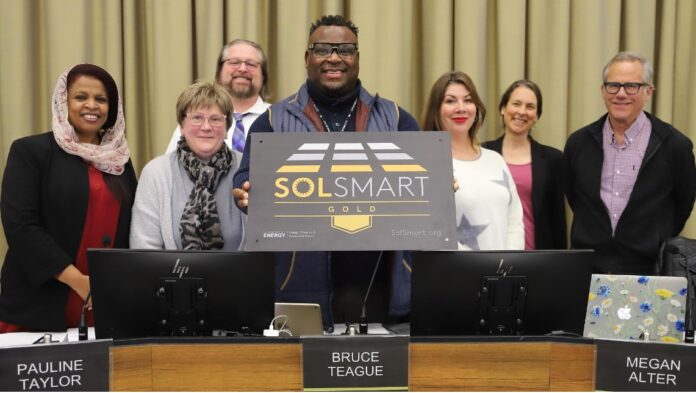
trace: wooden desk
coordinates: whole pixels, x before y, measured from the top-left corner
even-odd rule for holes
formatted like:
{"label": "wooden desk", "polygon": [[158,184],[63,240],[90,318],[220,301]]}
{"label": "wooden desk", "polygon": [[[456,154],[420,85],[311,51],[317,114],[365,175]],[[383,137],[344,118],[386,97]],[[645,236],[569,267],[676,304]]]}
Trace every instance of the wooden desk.
{"label": "wooden desk", "polygon": [[419,391],[546,391],[594,391],[595,347],[594,343],[534,340],[497,342],[493,340],[467,341],[434,341],[420,340],[412,338],[410,345],[410,369],[409,384],[410,390]]}
{"label": "wooden desk", "polygon": [[[207,339],[156,339],[117,343],[112,349],[112,390],[119,391],[297,391],[302,389],[301,345],[298,339],[223,339],[211,338]],[[595,345],[591,341],[535,338],[495,339],[455,338],[445,339],[411,338],[409,390],[490,391],[554,390],[559,391],[594,390],[594,363]]]}
{"label": "wooden desk", "polygon": [[302,389],[301,357],[301,346],[298,339],[262,339],[152,340],[134,344],[112,346],[112,390],[118,391],[297,391]]}

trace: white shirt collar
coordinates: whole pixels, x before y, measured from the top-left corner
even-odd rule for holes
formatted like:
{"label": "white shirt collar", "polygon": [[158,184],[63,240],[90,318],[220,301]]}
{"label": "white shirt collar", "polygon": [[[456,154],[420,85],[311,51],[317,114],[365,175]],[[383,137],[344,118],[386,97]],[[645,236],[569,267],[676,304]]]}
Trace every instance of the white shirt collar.
{"label": "white shirt collar", "polygon": [[265,111],[272,105],[262,100],[261,96],[257,96],[256,102],[246,111],[242,113],[250,113],[259,115],[265,112]]}

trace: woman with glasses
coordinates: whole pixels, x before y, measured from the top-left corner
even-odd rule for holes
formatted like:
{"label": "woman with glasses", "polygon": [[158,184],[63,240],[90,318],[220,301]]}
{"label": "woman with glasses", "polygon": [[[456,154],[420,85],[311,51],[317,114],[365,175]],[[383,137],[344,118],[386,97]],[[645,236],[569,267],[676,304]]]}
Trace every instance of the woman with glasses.
{"label": "woman with glasses", "polygon": [[225,140],[232,118],[233,109],[230,96],[224,87],[212,81],[205,81],[191,85],[179,96],[176,107],[176,113],[182,136],[178,143],[176,151],[157,157],[145,166],[142,172],[133,210],[130,241],[131,248],[152,249],[208,250],[239,250],[243,240],[243,223],[241,213],[234,205],[231,194],[232,179],[237,163]]}
{"label": "woman with glasses", "polygon": [[487,111],[470,77],[461,71],[452,71],[444,74],[433,84],[423,115],[422,130],[449,131],[451,139],[454,175],[459,187],[455,195],[458,246],[460,250],[524,250],[524,233],[522,208],[512,176],[502,157],[496,152],[480,147],[477,140],[477,132],[483,123]]}
{"label": "woman with glasses", "polygon": [[525,229],[525,250],[542,249],[566,249],[567,244],[564,196],[562,188],[561,173],[563,166],[562,152],[549,146],[543,145],[534,140],[530,134],[533,127],[542,114],[542,95],[540,89],[534,82],[527,80],[518,80],[511,84],[501,97],[499,109],[503,124],[503,135],[498,139],[484,143],[483,146],[497,152],[502,155],[509,168],[522,203]]}
{"label": "woman with glasses", "polygon": [[[106,70],[91,64],[79,64],[65,71],[58,79],[52,101],[52,132],[17,139],[11,146],[2,183],[1,205],[2,221],[9,248],[3,265],[0,301],[0,333],[29,330],[46,331],[59,331],[78,326],[83,308],[90,308],[90,284],[86,252],[87,248],[117,247],[127,248],[133,198],[136,186],[136,179],[125,138],[125,121],[116,83]],[[92,324],[91,311],[86,311],[87,323]]]}

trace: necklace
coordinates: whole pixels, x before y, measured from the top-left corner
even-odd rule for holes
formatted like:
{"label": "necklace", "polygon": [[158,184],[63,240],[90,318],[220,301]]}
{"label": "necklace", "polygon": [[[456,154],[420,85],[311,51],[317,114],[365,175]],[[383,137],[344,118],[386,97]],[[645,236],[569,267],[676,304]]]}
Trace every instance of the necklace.
{"label": "necklace", "polygon": [[[342,128],[338,131],[342,133],[345,129],[355,109],[357,104],[358,98],[356,98],[353,103],[351,107],[347,117],[344,122]],[[332,132],[332,131],[327,122],[326,122],[318,108],[314,102],[312,102],[313,107],[318,114],[323,124],[328,132]]]}

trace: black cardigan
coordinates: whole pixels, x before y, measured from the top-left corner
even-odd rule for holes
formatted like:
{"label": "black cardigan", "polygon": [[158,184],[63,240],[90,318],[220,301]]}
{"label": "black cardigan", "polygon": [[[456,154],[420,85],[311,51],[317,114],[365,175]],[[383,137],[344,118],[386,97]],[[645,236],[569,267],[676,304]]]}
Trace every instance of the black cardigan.
{"label": "black cardigan", "polygon": [[571,134],[566,144],[565,155],[568,200],[574,214],[571,230],[571,247],[596,250],[595,271],[603,273],[630,274],[651,274],[661,243],[665,240],[678,234],[683,228],[693,208],[696,191],[696,169],[694,161],[693,146],[690,140],[670,125],[647,113],[652,126],[652,130],[642,163],[628,203],[619,220],[613,236],[608,211],[601,198],[600,192],[603,158],[602,130],[607,115],[602,116],[599,120]]}
{"label": "black cardigan", "polygon": [[[17,139],[11,146],[3,178],[0,211],[8,247],[0,279],[0,320],[34,330],[65,330],[65,315],[69,287],[53,278],[74,262],[81,240],[86,215],[89,190],[88,166],[80,157],[66,153],[56,143],[52,132]],[[114,247],[128,248],[131,208],[137,182],[132,164],[128,161],[123,175],[130,190],[127,202],[123,203],[119,215]]]}
{"label": "black cardigan", "polygon": [[[567,249],[567,230],[563,187],[561,179],[563,155],[561,151],[552,147],[540,144],[531,138],[532,176],[532,199],[536,249]],[[502,144],[504,136],[495,140],[483,143],[482,146],[502,154]]]}

